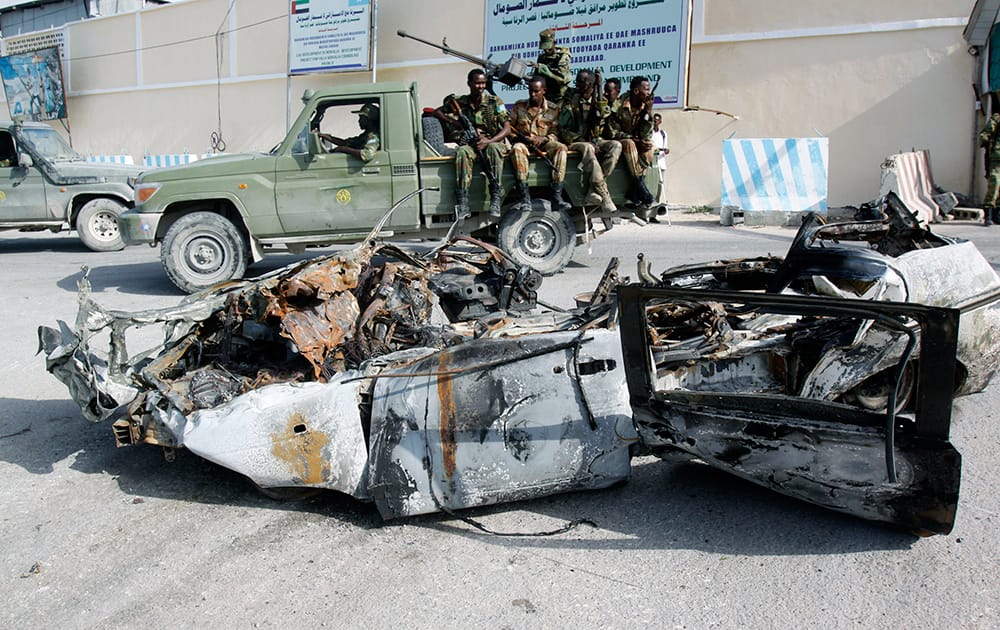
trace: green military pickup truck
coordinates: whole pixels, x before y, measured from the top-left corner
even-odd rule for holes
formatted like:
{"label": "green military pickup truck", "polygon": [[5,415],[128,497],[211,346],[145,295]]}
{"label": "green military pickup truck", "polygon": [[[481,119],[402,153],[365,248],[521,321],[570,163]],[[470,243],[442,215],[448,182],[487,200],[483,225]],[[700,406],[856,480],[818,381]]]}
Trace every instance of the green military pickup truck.
{"label": "green military pickup truck", "polygon": [[[303,98],[304,108],[284,140],[267,153],[215,156],[192,164],[142,173],[136,185],[136,206],[118,218],[126,244],[161,244],[161,261],[171,281],[184,291],[193,292],[243,275],[249,262],[259,261],[268,247],[282,246],[296,251],[305,247],[361,240],[393,204],[418,188],[438,188],[412,197],[396,209],[380,234],[384,238],[442,238],[455,221],[454,192],[456,174],[453,160],[442,147],[440,122],[422,114],[415,84],[377,83],[307,91]],[[564,191],[573,207],[568,213],[553,209],[547,200],[551,169],[543,162],[533,158],[529,178],[534,200],[531,212],[506,209],[499,223],[489,222],[487,181],[479,168],[470,192],[472,214],[456,231],[497,244],[517,261],[548,275],[559,271],[571,260],[578,236],[586,234],[591,219],[602,219],[611,226],[610,216],[587,211],[581,205],[585,194],[577,155],[570,155]],[[381,147],[367,163],[352,155],[326,152],[315,131],[342,138],[359,134],[355,112],[366,102],[380,106]],[[623,163],[606,181],[616,203],[623,207],[627,181]],[[503,185],[506,192],[513,188],[513,168],[508,164]],[[656,169],[649,169],[647,185],[653,187]]]}
{"label": "green military pickup truck", "polygon": [[124,247],[116,219],[133,201],[133,182],[140,169],[132,166],[89,163],[68,145],[54,129],[42,123],[0,121],[0,230],[38,231],[47,230],[54,232],[76,229],[83,244],[93,251],[115,251]]}

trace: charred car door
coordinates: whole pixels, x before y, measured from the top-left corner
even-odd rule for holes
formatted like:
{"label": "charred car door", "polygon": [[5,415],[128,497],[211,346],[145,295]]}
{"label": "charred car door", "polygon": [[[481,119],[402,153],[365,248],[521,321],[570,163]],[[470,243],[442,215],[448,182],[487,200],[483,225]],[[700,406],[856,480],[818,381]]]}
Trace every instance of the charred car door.
{"label": "charred car door", "polygon": [[[622,337],[631,406],[641,440],[649,449],[677,449],[756,484],[830,509],[896,525],[923,534],[949,532],[955,523],[962,459],[949,440],[952,398],[959,382],[956,354],[960,314],[996,303],[996,292],[952,309],[915,304],[735,291],[629,286],[618,287]],[[830,352],[842,357],[847,347],[857,364],[823,361]],[[839,385],[816,388],[821,373]]]}

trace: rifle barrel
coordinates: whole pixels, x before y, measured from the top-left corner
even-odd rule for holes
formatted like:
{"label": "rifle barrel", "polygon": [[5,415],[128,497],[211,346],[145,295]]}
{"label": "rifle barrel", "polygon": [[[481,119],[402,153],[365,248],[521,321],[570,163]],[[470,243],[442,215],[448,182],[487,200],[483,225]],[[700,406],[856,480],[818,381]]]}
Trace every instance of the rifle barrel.
{"label": "rifle barrel", "polygon": [[444,44],[437,44],[416,36],[411,35],[403,30],[397,30],[397,35],[401,37],[415,40],[424,44],[438,49],[445,53],[479,65],[486,68],[493,64],[484,59],[452,48]]}

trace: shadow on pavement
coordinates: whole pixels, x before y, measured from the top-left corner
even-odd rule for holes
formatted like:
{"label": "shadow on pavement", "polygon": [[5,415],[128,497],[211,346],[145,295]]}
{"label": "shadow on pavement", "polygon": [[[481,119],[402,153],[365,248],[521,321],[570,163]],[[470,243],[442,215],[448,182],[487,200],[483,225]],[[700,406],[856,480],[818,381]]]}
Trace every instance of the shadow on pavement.
{"label": "shadow on pavement", "polygon": [[445,514],[420,518],[427,526],[461,536],[478,537],[491,544],[556,552],[565,549],[670,549],[697,550],[726,555],[753,555],[766,556],[858,553],[863,551],[909,549],[918,538],[914,535],[790,499],[706,466],[680,457],[664,461],[650,457],[633,460],[632,479],[623,487],[555,496],[522,503],[469,510],[462,514],[489,526],[492,515],[517,509],[521,514],[519,530],[526,533],[548,530],[575,519],[590,519],[611,536],[592,537],[586,524],[569,533],[551,537],[493,537]]}
{"label": "shadow on pavement", "polygon": [[322,515],[367,528],[399,524],[422,527],[512,548],[556,551],[564,549],[691,549],[723,554],[766,555],[834,554],[909,548],[917,539],[912,535],[789,499],[705,466],[679,458],[665,461],[649,457],[633,460],[633,477],[628,483],[613,489],[579,492],[464,511],[460,513],[487,525],[501,519],[500,531],[509,530],[513,520],[520,534],[552,529],[577,518],[590,519],[611,536],[593,537],[587,525],[562,535],[550,537],[499,537],[485,534],[447,514],[436,514],[384,523],[373,506],[329,490],[302,502],[278,502],[260,495],[246,478],[182,450],[168,463],[156,446],[142,445],[116,449],[108,422],[92,424],[84,420],[71,401],[35,401],[0,398],[0,459],[37,475],[52,474],[55,463],[73,457],[72,470],[90,475],[111,475],[125,494],[208,504],[277,509]]}
{"label": "shadow on pavement", "polygon": [[0,254],[33,253],[44,252],[67,253],[92,253],[75,235],[71,236],[67,234],[62,235],[42,236],[35,234],[17,237],[15,232],[10,232],[0,239]]}
{"label": "shadow on pavement", "polygon": [[[93,295],[97,295],[114,290],[127,294],[161,296],[175,295],[179,298],[185,295],[170,282],[157,262],[141,262],[115,265],[106,265],[90,267],[89,278]],[[57,286],[64,291],[77,293],[79,279],[83,276],[81,270],[58,281]]]}
{"label": "shadow on pavement", "polygon": [[55,463],[72,458],[71,469],[82,474],[112,476],[123,493],[139,498],[155,498],[208,504],[283,510],[315,514],[335,518],[365,529],[381,526],[382,521],[374,507],[357,501],[346,495],[329,491],[302,501],[277,501],[261,495],[247,478],[183,450],[178,451],[173,462],[166,461],[160,448],[148,444],[121,448],[115,447],[110,421],[91,423],[81,416],[78,407],[69,400],[40,401],[0,398],[0,460],[19,467],[33,475],[53,475]]}

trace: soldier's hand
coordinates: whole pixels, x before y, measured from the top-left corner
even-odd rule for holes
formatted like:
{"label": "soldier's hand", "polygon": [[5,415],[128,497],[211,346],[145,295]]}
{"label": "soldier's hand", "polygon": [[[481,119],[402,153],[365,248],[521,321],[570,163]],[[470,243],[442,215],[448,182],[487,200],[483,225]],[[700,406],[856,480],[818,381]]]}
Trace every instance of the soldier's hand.
{"label": "soldier's hand", "polygon": [[650,140],[639,139],[641,140],[636,140],[636,145],[640,152],[647,152],[651,150],[653,145]]}

